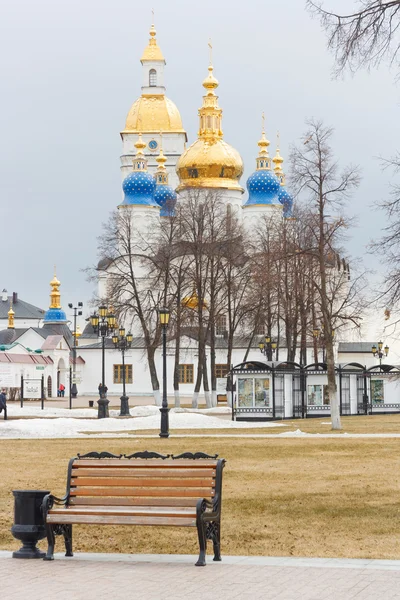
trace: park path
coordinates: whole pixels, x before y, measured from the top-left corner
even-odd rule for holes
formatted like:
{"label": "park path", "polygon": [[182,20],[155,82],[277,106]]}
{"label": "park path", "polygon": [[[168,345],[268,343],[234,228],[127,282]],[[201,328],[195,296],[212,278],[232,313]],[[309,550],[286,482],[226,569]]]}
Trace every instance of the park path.
{"label": "park path", "polygon": [[0,556],[0,600],[43,600],[56,598],[60,600],[125,600],[131,598],[138,600],[256,600],[386,600],[400,598],[400,561],[368,560],[256,557],[225,557],[221,563],[213,563],[210,556],[207,568],[194,568],[195,557],[183,555],[129,555],[107,554],[77,554],[73,559],[65,559],[61,554],[51,563],[40,560],[17,560],[11,558],[11,552],[1,551]]}

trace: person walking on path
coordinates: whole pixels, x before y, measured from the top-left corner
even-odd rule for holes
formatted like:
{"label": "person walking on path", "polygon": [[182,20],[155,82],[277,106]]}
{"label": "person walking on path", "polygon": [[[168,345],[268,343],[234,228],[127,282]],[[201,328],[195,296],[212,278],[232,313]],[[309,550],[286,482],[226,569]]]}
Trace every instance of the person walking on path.
{"label": "person walking on path", "polygon": [[5,420],[7,418],[7,414],[6,399],[7,401],[6,395],[6,391],[4,388],[1,390],[0,397],[0,415],[4,409],[5,417],[4,416]]}

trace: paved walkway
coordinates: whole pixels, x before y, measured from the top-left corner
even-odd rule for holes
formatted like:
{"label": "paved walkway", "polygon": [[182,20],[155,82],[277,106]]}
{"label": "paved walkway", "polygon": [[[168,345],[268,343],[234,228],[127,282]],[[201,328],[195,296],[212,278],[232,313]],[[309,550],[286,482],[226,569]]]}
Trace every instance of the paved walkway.
{"label": "paved walkway", "polygon": [[210,556],[206,568],[197,568],[193,566],[197,557],[184,555],[131,555],[109,554],[79,554],[68,560],[59,553],[51,564],[40,560],[21,560],[11,559],[11,552],[0,552],[0,600],[44,600],[57,598],[57,600],[177,600],[348,600],[386,600],[400,598],[400,561],[257,557],[224,557],[222,563],[214,563]]}

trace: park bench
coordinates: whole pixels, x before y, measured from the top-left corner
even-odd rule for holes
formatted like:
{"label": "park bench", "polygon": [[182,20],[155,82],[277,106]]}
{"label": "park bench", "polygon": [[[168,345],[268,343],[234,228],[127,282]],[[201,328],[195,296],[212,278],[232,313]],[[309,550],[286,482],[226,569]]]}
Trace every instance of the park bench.
{"label": "park bench", "polygon": [[48,548],[45,560],[53,560],[55,535],[63,535],[65,544],[66,556],[72,556],[72,524],[169,526],[197,527],[200,551],[196,566],[205,566],[207,540],[213,541],[214,561],[220,561],[220,529],[222,476],[225,460],[202,453],[184,453],[178,456],[166,455],[145,451],[127,455],[116,456],[108,452],[91,452],[70,460],[68,465],[66,494],[62,499],[50,494],[44,497],[42,506],[48,541]]}

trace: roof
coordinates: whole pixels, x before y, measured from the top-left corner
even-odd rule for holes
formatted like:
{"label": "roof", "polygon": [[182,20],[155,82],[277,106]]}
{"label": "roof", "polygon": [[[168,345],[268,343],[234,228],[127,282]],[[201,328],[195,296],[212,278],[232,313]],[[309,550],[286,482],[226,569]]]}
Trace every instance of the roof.
{"label": "roof", "polygon": [[372,346],[377,346],[377,342],[339,342],[338,347],[338,353],[366,353],[370,354]]}
{"label": "roof", "polygon": [[0,331],[0,345],[7,345],[11,344],[17,340],[21,335],[26,332],[28,328],[18,328],[14,329],[5,329]]}
{"label": "roof", "polygon": [[0,300],[0,319],[8,319],[8,312],[10,308],[10,304],[12,303],[14,314],[14,319],[28,319],[26,318],[42,320],[45,313],[45,310],[35,306],[18,298],[14,303],[13,300],[13,296],[8,296],[6,301]]}
{"label": "roof", "polygon": [[[75,365],[76,364],[86,364],[86,362],[81,356],[77,356]],[[70,356],[70,360],[69,361],[70,365],[73,365],[74,363],[72,356]]]}
{"label": "roof", "polygon": [[42,350],[53,350],[57,348],[60,342],[63,338],[63,336],[61,335],[49,335],[45,340],[45,341],[41,347]]}
{"label": "roof", "polygon": [[[131,348],[134,349],[144,349],[145,345],[144,338],[138,337],[133,338]],[[90,344],[84,346],[80,345],[78,350],[87,350],[92,349],[94,350],[102,348],[102,342],[98,342]],[[114,345],[111,338],[105,338],[105,349],[115,349]],[[95,338],[98,338],[97,334]]]}
{"label": "roof", "polygon": [[49,357],[44,356],[39,354],[13,354],[4,352],[0,352],[0,363],[14,363],[45,364],[53,364],[53,360]]}
{"label": "roof", "polygon": [[19,339],[23,334],[29,330],[33,330],[44,339],[47,340],[48,337],[58,336],[61,337],[62,335],[71,348],[73,344],[73,336],[71,331],[66,324],[46,324],[42,327],[33,327],[9,329],[0,330],[0,345],[8,345]]}

